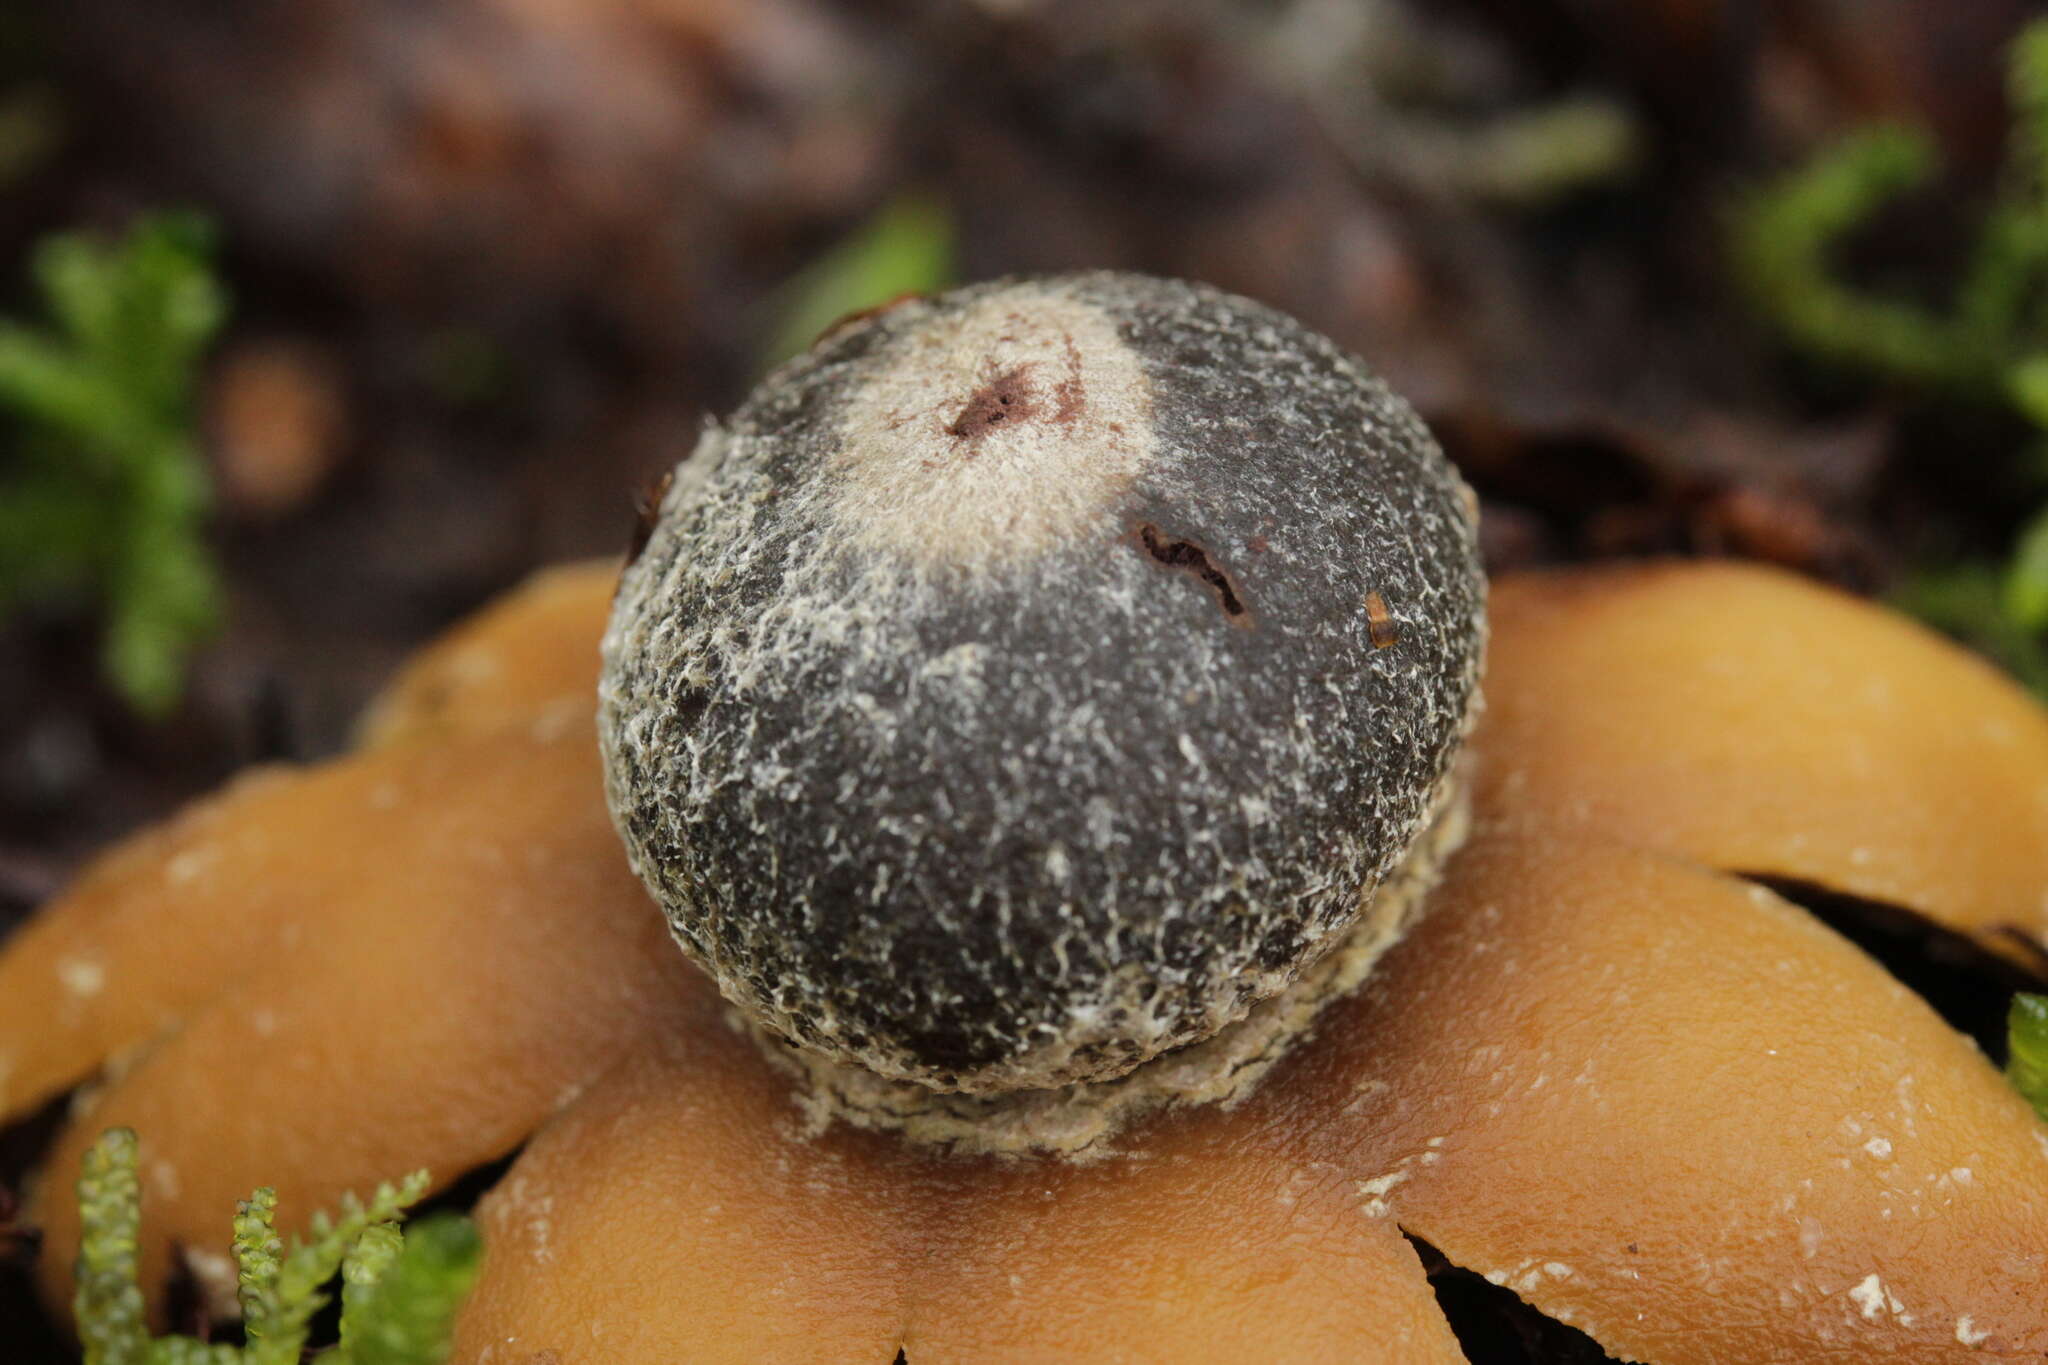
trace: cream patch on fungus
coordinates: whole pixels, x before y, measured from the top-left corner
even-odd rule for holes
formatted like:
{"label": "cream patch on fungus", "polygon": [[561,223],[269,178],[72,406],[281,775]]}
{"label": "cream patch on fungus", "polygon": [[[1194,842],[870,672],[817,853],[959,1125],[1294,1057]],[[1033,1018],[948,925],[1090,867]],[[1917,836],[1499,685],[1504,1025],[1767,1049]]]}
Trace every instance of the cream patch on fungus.
{"label": "cream patch on fungus", "polygon": [[173,885],[186,885],[207,872],[219,861],[219,848],[213,845],[201,845],[184,851],[171,858],[165,865],[165,879]]}
{"label": "cream patch on fungus", "polygon": [[1875,1320],[1880,1312],[1888,1311],[1904,1325],[1910,1326],[1913,1319],[1910,1313],[1905,1312],[1904,1305],[1882,1282],[1878,1273],[1872,1272],[1848,1291],[1848,1295],[1865,1321]]}
{"label": "cream patch on fungus", "polygon": [[1152,424],[1153,394],[1142,364],[1106,311],[1082,301],[1066,285],[1021,284],[990,295],[906,334],[845,407],[830,493],[829,516],[852,545],[923,564],[979,569],[1032,557],[1088,531],[1106,527],[1115,505],[1159,454]]}
{"label": "cream patch on fungus", "polygon": [[103,965],[94,959],[73,957],[60,960],[56,968],[60,982],[68,993],[79,999],[88,999],[98,995],[105,988],[106,974]]}
{"label": "cream patch on fungus", "polygon": [[1362,1211],[1370,1218],[1384,1218],[1390,1213],[1391,1207],[1385,1197],[1394,1187],[1410,1178],[1410,1172],[1397,1170],[1358,1183]]}

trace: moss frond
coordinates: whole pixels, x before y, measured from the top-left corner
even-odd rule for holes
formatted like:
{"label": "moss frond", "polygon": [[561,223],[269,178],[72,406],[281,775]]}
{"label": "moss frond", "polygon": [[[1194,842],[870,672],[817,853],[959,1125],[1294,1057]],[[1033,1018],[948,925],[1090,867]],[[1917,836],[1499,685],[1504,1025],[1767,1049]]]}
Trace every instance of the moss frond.
{"label": "moss frond", "polygon": [[77,1189],[82,1227],[74,1311],[87,1365],[298,1365],[306,1356],[311,1320],[327,1300],[326,1287],[339,1272],[343,1281],[342,1341],[319,1357],[325,1365],[438,1365],[447,1358],[454,1314],[475,1278],[481,1243],[471,1220],[444,1213],[407,1230],[398,1221],[431,1185],[426,1171],[380,1187],[368,1202],[346,1195],[337,1214],[317,1213],[310,1221],[311,1238],[286,1244],[276,1231],[276,1192],[263,1187],[237,1207],[232,1240],[247,1344],[237,1347],[174,1336],[150,1337],[144,1298],[137,1280],[141,1195],[136,1134],[113,1128],[87,1151]]}
{"label": "moss frond", "polygon": [[[471,1220],[450,1215],[437,1215],[407,1228],[401,1242],[394,1229],[375,1244],[376,1268],[358,1285],[346,1270],[340,1347],[323,1365],[440,1365],[447,1357],[454,1315],[475,1279],[481,1257],[481,1241]],[[358,1248],[371,1244],[368,1234]]]}
{"label": "moss frond", "polygon": [[118,244],[79,234],[48,238],[35,251],[31,268],[49,321],[39,325],[0,319],[0,414],[9,429],[0,456],[0,609],[58,590],[95,593],[105,604],[107,627],[103,656],[106,674],[137,710],[159,715],[177,701],[190,651],[217,625],[222,593],[202,532],[210,488],[196,438],[195,392],[200,359],[225,318],[226,299],[210,265],[211,235],[204,223],[188,214],[143,217]]}
{"label": "moss frond", "polygon": [[310,1221],[310,1240],[294,1242],[277,1267],[272,1293],[259,1311],[244,1317],[249,1344],[247,1365],[297,1365],[306,1346],[311,1319],[328,1302],[323,1287],[334,1278],[359,1240],[373,1229],[394,1225],[405,1209],[420,1200],[429,1186],[428,1173],[418,1170],[397,1185],[381,1184],[367,1205],[351,1193],[343,1196],[338,1214],[316,1213]]}
{"label": "moss frond", "polygon": [[1832,255],[1842,240],[1897,196],[1926,182],[1934,167],[1933,145],[1922,132],[1900,127],[1876,127],[1857,133],[1811,164],[1750,195],[1736,215],[1731,259],[1748,294],[1792,341],[1820,358],[1938,385],[1965,383],[1973,361],[1961,353],[1954,325],[1911,303],[1865,292],[1836,276]]}
{"label": "moss frond", "polygon": [[[2007,92],[2013,119],[2000,186],[1948,309],[1939,310],[1865,289],[1837,275],[1833,255],[1843,241],[1894,196],[1925,182],[1935,169],[1932,143],[1921,133],[1895,128],[1868,128],[1776,182],[1749,195],[1735,216],[1730,248],[1734,274],[1756,306],[1794,345],[1816,357],[1977,405],[2006,407],[2041,432],[2034,482],[2048,488],[2048,345],[2048,19],[2022,29],[2008,51]],[[2048,507],[2031,517],[2004,564],[1970,563],[1919,573],[1896,594],[1900,605],[1991,655],[2038,692],[2048,693]]]}
{"label": "moss frond", "polygon": [[144,1301],[137,1280],[140,1215],[137,1136],[131,1129],[110,1129],[85,1154],[78,1186],[82,1234],[75,1272],[76,1286],[73,1303],[86,1365],[146,1365],[148,1342]]}

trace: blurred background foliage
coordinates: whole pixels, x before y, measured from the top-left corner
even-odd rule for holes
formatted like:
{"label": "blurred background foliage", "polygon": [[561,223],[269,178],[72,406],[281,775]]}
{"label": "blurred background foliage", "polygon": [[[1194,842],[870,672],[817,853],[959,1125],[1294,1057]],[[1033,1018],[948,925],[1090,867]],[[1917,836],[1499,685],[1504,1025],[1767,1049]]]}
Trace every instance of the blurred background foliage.
{"label": "blurred background foliage", "polygon": [[49,322],[40,326],[0,319],[0,405],[11,438],[0,474],[0,612],[41,601],[96,595],[104,622],[102,666],[106,681],[139,713],[161,717],[177,703],[189,652],[219,623],[217,570],[201,531],[210,485],[194,432],[197,364],[226,316],[224,295],[210,268],[207,226],[189,215],[142,218],[118,244],[66,233],[39,241],[30,265]]}
{"label": "blurred background foliage", "polygon": [[637,489],[688,451],[701,424],[842,312],[958,279],[1095,265],[1199,277],[1289,310],[1358,351],[1418,404],[1485,499],[1485,552],[1495,568],[1659,552],[1757,557],[1898,600],[2048,687],[2048,299],[2048,38],[2021,35],[2036,7],[2016,0],[1939,7],[1908,0],[703,0],[78,0],[0,13],[0,923],[43,898],[87,853],[253,761],[331,752],[367,693],[417,641],[540,563],[619,549]]}
{"label": "blurred background foliage", "polygon": [[1753,306],[1797,345],[1823,361],[1902,388],[1908,402],[2007,408],[2039,432],[2013,472],[2035,510],[2008,554],[1921,565],[1906,572],[1893,591],[1899,604],[1991,655],[2038,692],[2048,692],[2048,385],[2048,21],[2036,21],[2018,35],[2009,51],[2006,86],[2013,122],[1992,197],[1961,260],[1946,261],[1953,297],[1940,307],[1903,293],[1880,293],[1839,275],[1833,257],[1854,234],[1872,224],[1893,199],[1926,186],[1937,172],[1934,139],[1916,126],[1876,126],[1863,130],[1746,198],[1735,215],[1732,262]]}

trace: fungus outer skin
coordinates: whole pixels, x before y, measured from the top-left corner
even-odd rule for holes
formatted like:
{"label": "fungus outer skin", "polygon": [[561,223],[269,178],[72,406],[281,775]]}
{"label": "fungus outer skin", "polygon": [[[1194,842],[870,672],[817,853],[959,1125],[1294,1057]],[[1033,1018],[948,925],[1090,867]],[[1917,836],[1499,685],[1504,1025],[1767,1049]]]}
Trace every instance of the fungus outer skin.
{"label": "fungus outer skin", "polygon": [[1422,831],[1469,724],[1484,636],[1484,595],[1469,494],[1410,408],[1339,348],[1272,310],[1200,285],[1099,273],[989,284],[899,306],[830,336],[769,379],[678,471],[643,551],[626,569],[605,641],[599,715],[611,806],[631,858],[686,949],[750,1015],[796,1043],[890,1077],[977,1094],[1103,1078],[1215,1032],[1285,986],[1343,934]]}

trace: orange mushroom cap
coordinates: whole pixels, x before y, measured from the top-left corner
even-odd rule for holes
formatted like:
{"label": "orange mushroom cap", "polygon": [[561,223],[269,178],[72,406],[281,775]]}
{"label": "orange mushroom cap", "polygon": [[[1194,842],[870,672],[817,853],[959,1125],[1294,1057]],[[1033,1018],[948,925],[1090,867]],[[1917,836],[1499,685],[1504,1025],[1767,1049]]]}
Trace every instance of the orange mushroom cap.
{"label": "orange mushroom cap", "polygon": [[[588,720],[563,706],[592,660],[610,586],[602,567],[546,581],[425,654],[380,710],[379,744],[324,766],[255,779],[111,854],[0,952],[0,1064],[11,1114],[123,1057],[57,1143],[43,1188],[46,1288],[61,1303],[77,1233],[66,1190],[83,1146],[114,1123],[142,1132],[145,1236],[154,1286],[174,1244],[218,1265],[231,1199],[260,1182],[280,1187],[284,1223],[340,1192],[424,1164],[446,1180],[530,1141],[483,1205],[484,1275],[458,1326],[460,1361],[883,1360],[1218,1359],[1457,1360],[1458,1348],[1404,1230],[1626,1357],[1661,1362],[1920,1359],[2048,1352],[2048,1130],[1967,1042],[1853,945],[1734,870],[1820,883],[1983,931],[2042,903],[2037,801],[2048,767],[2035,705],[1960,652],[1874,609],[1777,573],[1712,566],[1544,575],[1497,586],[1489,714],[1479,734],[1479,833],[1451,863],[1422,923],[1242,1104],[1161,1113],[1091,1164],[943,1157],[876,1134],[809,1130],[789,1088],[666,937],[606,823]],[[493,653],[505,669],[463,667],[465,650]]]}

